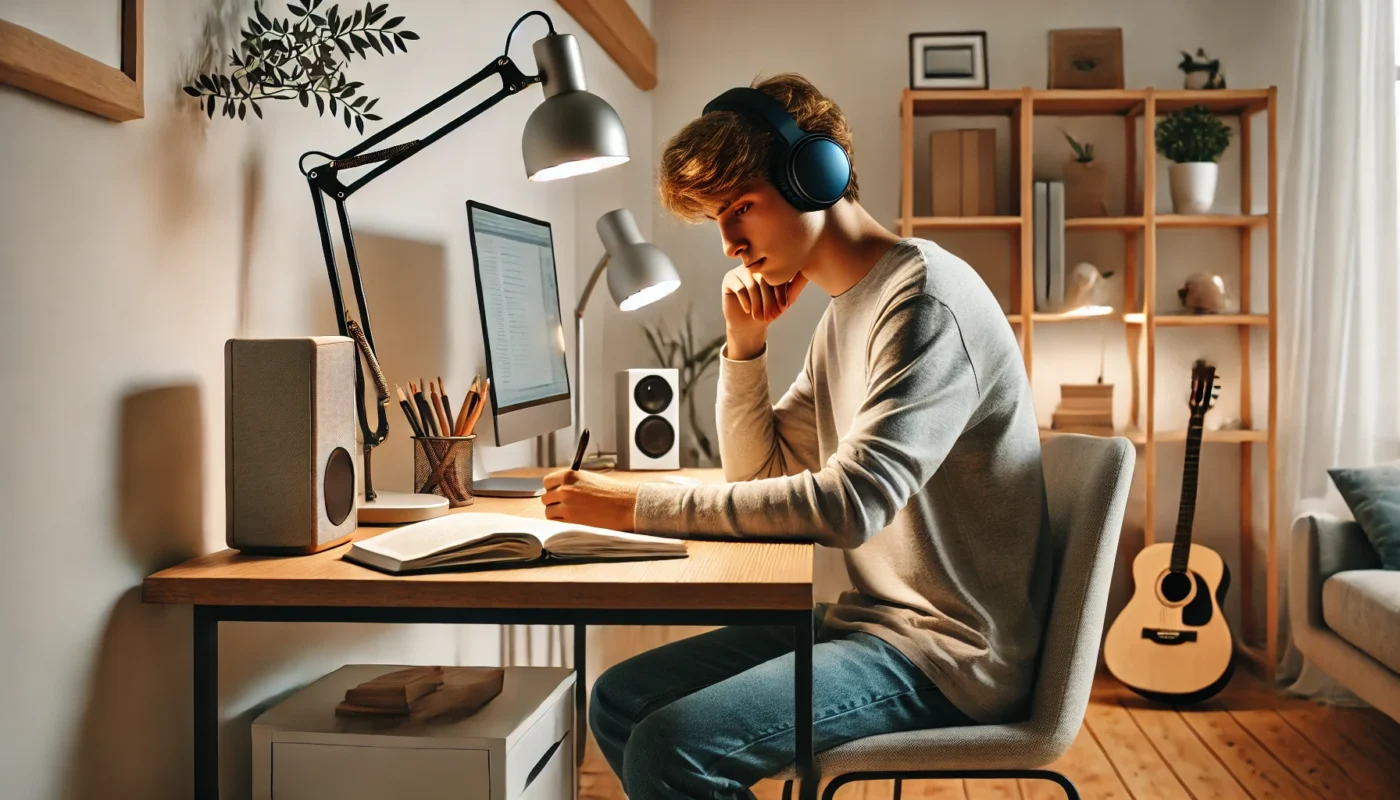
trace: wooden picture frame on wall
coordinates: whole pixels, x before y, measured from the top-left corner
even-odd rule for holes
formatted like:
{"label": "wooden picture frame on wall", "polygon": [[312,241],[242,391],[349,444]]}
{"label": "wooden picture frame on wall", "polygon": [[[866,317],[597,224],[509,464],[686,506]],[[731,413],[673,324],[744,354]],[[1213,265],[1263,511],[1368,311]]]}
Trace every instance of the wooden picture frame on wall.
{"label": "wooden picture frame on wall", "polygon": [[0,81],[82,110],[119,122],[139,119],[144,116],[143,81],[143,0],[121,0],[121,69],[115,68],[76,51],[24,27],[0,19]]}
{"label": "wooden picture frame on wall", "polygon": [[1124,89],[1122,33],[1120,28],[1106,29],[1070,29],[1049,31],[1048,50],[1049,54],[1047,89]]}

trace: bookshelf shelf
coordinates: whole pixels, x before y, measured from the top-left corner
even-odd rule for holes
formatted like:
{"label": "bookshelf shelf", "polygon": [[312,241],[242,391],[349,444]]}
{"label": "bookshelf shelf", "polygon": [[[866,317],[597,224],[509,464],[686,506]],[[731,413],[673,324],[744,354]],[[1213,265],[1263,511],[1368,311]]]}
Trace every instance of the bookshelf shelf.
{"label": "bookshelf shelf", "polygon": [[[1009,116],[1013,209],[1032,209],[1035,118],[1086,115],[1121,118],[1126,169],[1124,208],[1141,211],[1139,215],[1066,219],[1067,231],[1116,233],[1123,237],[1124,308],[1112,314],[1112,323],[1123,324],[1130,365],[1130,423],[1117,433],[1142,447],[1144,540],[1156,542],[1157,474],[1156,445],[1185,441],[1185,430],[1156,430],[1158,331],[1163,328],[1237,328],[1241,374],[1227,376],[1228,389],[1237,396],[1244,430],[1206,431],[1202,441],[1239,447],[1240,608],[1244,624],[1238,645],[1271,678],[1277,654],[1278,582],[1276,484],[1277,349],[1277,258],[1278,212],[1276,89],[1198,91],[1142,89],[1106,90],[904,90],[901,103],[901,183],[899,233],[911,237],[915,230],[1019,230],[1013,241],[1011,300],[1007,317],[1018,338],[1028,376],[1035,369],[1036,331],[1040,323],[1105,320],[1034,311],[1034,246],[1030,214],[963,218],[916,217],[914,213],[914,118],[921,116]],[[1231,146],[1239,148],[1240,213],[1185,215],[1157,212],[1158,181],[1168,179],[1155,149],[1154,125],[1139,123],[1198,104],[1215,114],[1238,116],[1239,131]],[[1239,297],[1249,300],[1255,277],[1265,281],[1267,296],[1263,312],[1223,315],[1158,313],[1158,231],[1163,229],[1236,231],[1239,241]],[[1265,538],[1265,628],[1253,637],[1255,535]],[[1255,486],[1254,458],[1266,458],[1264,486]],[[1268,382],[1256,387],[1251,365],[1266,366]],[[1254,266],[1253,243],[1263,236],[1266,255]],[[1254,511],[1256,493],[1267,509],[1256,531]],[[1253,419],[1255,398],[1267,401],[1266,419]],[[1266,353],[1261,353],[1254,330],[1267,332]],[[1256,132],[1265,157],[1252,158]],[[1059,435],[1060,431],[1041,430],[1043,439]],[[1248,644],[1262,639],[1262,649]],[[1245,308],[1259,309],[1258,300]]]}
{"label": "bookshelf shelf", "polygon": [[1194,215],[1162,214],[1155,216],[1155,222],[1158,228],[1250,228],[1267,225],[1269,221],[1268,215],[1238,215],[1216,214]]}
{"label": "bookshelf shelf", "polygon": [[965,229],[974,230],[1019,229],[1023,226],[1021,216],[978,216],[956,217],[930,217],[914,217],[908,221],[910,227],[917,229]]}
{"label": "bookshelf shelf", "polygon": [[1134,217],[1093,217],[1069,218],[1065,220],[1065,226],[1067,230],[1099,230],[1132,231],[1141,230],[1145,224],[1145,219],[1141,216]]}
{"label": "bookshelf shelf", "polygon": [[[1158,327],[1219,327],[1242,326],[1269,326],[1271,316],[1264,314],[1159,314],[1154,316],[1154,325]],[[1145,325],[1145,315],[1141,312],[1131,312],[1123,315],[1124,322],[1130,325]]]}

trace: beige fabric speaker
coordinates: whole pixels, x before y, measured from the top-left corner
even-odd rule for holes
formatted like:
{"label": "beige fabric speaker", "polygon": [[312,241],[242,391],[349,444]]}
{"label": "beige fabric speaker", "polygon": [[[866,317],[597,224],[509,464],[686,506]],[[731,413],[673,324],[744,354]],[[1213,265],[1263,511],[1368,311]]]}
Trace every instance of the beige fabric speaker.
{"label": "beige fabric speaker", "polygon": [[674,470],[680,468],[679,419],[680,394],[678,370],[673,368],[623,370],[617,373],[615,400],[617,404],[617,468],[623,470]]}
{"label": "beige fabric speaker", "polygon": [[244,551],[278,554],[307,554],[347,542],[356,527],[356,473],[355,345],[351,339],[339,336],[283,339],[230,339],[226,344],[226,534],[228,546]]}

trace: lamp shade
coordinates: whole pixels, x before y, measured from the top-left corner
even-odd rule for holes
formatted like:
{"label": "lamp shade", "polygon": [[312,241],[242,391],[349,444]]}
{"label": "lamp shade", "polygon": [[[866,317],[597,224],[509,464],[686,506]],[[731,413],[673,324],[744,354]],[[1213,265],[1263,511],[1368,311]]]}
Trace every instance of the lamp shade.
{"label": "lamp shade", "polygon": [[608,255],[607,283],[610,294],[621,310],[628,311],[647,305],[675,291],[681,283],[678,273],[670,260],[660,249],[644,240],[633,216],[625,209],[616,209],[599,217],[596,227]]}
{"label": "lamp shade", "polygon": [[629,158],[626,134],[620,118],[608,103],[586,90],[581,54],[576,37],[566,34],[551,34],[537,41],[533,48],[541,76],[545,101],[536,108],[526,123],[522,139],[523,156],[528,178],[533,181],[545,181],[593,172],[627,162]]}

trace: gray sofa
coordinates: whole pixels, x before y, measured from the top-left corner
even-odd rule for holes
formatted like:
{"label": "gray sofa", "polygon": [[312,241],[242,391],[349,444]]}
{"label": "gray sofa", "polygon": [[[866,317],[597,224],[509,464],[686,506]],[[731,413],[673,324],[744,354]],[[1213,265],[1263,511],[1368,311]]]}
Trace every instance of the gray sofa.
{"label": "gray sofa", "polygon": [[1295,519],[1291,535],[1289,569],[1289,610],[1294,641],[1305,656],[1354,694],[1400,722],[1400,572],[1381,569],[1379,557],[1358,523],[1325,514],[1307,514]]}

